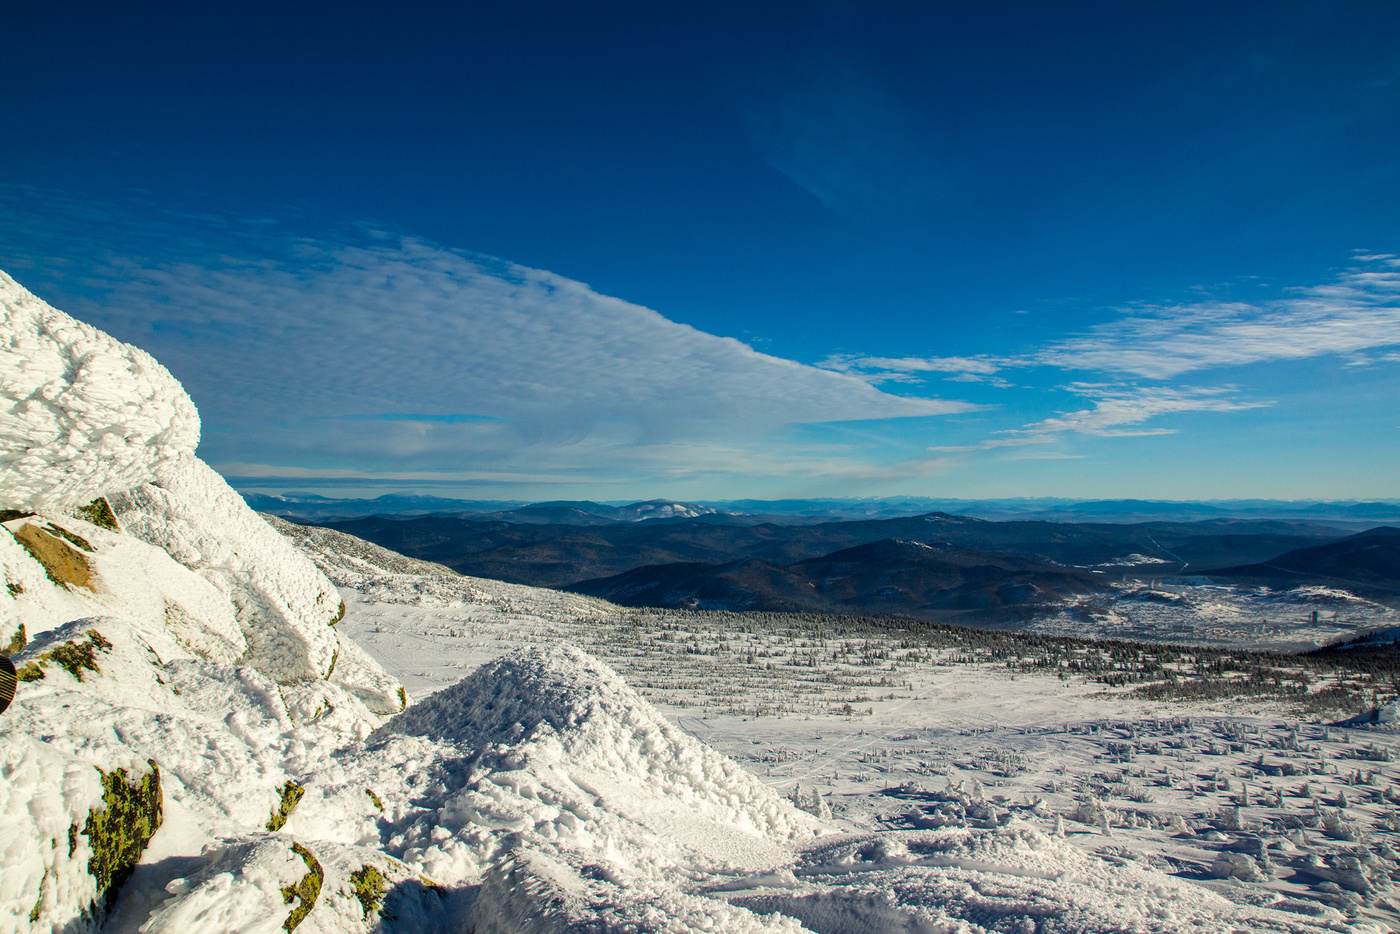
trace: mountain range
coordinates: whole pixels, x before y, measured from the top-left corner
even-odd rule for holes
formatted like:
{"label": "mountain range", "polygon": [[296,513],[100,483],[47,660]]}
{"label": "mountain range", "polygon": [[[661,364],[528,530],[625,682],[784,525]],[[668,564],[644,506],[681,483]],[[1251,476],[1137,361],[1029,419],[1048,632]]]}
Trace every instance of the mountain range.
{"label": "mountain range", "polygon": [[[1331,525],[1273,520],[1212,519],[1194,522],[1088,523],[985,520],[936,512],[921,516],[790,525],[769,522],[728,523],[722,514],[578,525],[453,516],[371,517],[319,523],[413,557],[439,563],[466,575],[572,590],[626,605],[745,610],[879,613],[939,619],[958,618],[994,621],[1006,614],[1108,590],[1115,581],[1218,574],[1223,580],[1280,579],[1282,587],[1296,586],[1303,574],[1354,582],[1381,589],[1400,585],[1400,575],[1385,556],[1399,539],[1379,529],[1369,535],[1349,536]],[[553,513],[578,506],[558,503]]]}
{"label": "mountain range", "polygon": [[333,498],[305,492],[269,494],[239,487],[249,505],[257,511],[295,520],[345,519],[375,515],[395,516],[436,515],[494,518],[515,522],[586,525],[713,516],[719,521],[734,524],[807,524],[843,519],[875,519],[909,517],[936,511],[991,520],[1029,520],[1130,523],[1234,518],[1324,522],[1355,531],[1389,520],[1400,519],[1400,503],[1351,501],[1339,502],[1256,500],[1203,501],[1095,500],[1028,498],[975,500],[916,497],[791,499],[769,500],[749,499],[685,503],[662,499],[637,502],[550,501],[536,503],[468,500],[400,493],[360,499]]}

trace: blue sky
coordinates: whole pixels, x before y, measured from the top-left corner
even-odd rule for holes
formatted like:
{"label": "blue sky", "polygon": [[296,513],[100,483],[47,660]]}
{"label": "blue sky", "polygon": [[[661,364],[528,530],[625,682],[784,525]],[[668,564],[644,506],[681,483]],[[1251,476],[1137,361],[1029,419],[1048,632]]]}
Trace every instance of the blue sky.
{"label": "blue sky", "polygon": [[916,495],[953,496],[1400,498],[1400,8],[1393,3],[797,4],[264,5],[33,5],[10,14],[0,73],[0,267],[47,300],[152,352],[189,388],[205,420],[200,455],[243,485],[349,494],[408,490],[491,499]]}

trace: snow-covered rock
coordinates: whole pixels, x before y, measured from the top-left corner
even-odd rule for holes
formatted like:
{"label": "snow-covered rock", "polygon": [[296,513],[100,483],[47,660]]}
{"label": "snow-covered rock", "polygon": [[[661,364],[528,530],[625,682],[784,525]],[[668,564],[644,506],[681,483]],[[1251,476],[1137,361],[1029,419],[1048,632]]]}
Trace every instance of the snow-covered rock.
{"label": "snow-covered rock", "polygon": [[169,884],[167,897],[141,926],[142,934],[237,931],[241,934],[273,934],[293,928],[302,934],[334,934],[383,929],[381,919],[391,922],[395,934],[415,934],[455,929],[450,915],[465,913],[460,898],[451,897],[439,887],[425,883],[407,866],[370,849],[320,841],[295,839],[283,834],[261,833],[230,838],[210,845],[201,853],[202,868]]}
{"label": "snow-covered rock", "polygon": [[219,590],[172,559],[165,551],[136,539],[69,516],[32,516],[3,523],[0,533],[0,564],[7,586],[0,590],[0,620],[9,621],[14,631],[0,622],[0,641],[8,641],[21,625],[31,637],[76,618],[95,615],[121,615],[148,632],[163,632],[195,657],[228,665],[242,657],[247,648],[231,603]]}
{"label": "snow-covered rock", "polygon": [[201,429],[193,402],[170,373],[145,352],[122,342],[49,306],[0,271],[0,508],[38,512],[55,511],[85,504],[100,496],[150,481],[193,455]]}
{"label": "snow-covered rock", "polygon": [[[340,596],[332,583],[287,540],[269,527],[215,471],[192,457],[164,473],[157,482],[142,484],[108,498],[123,530],[158,547],[211,582],[232,601],[248,646],[247,663],[280,682],[321,679],[331,673],[339,642],[333,627],[340,614]],[[400,705],[371,692],[371,699],[386,712],[402,709]]]}

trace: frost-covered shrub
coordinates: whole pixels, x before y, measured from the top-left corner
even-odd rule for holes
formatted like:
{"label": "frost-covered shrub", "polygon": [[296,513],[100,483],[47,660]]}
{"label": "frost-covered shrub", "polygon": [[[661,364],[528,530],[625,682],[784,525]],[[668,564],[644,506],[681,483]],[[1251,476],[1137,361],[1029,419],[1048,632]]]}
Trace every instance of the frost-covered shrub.
{"label": "frost-covered shrub", "polygon": [[1253,858],[1241,853],[1224,852],[1217,855],[1211,867],[1210,874],[1216,878],[1236,878],[1248,882],[1263,882],[1268,878]]}

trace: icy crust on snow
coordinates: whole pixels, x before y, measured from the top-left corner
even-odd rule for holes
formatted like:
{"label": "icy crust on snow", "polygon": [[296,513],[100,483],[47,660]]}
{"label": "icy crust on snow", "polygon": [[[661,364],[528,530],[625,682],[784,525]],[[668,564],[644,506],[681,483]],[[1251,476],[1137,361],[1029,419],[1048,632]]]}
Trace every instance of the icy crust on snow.
{"label": "icy crust on snow", "polygon": [[159,547],[215,585],[233,604],[247,644],[246,662],[281,683],[327,678],[347,688],[379,714],[401,711],[400,684],[348,640],[342,640],[332,625],[339,619],[341,601],[337,589],[305,555],[258,516],[216,472],[193,457],[163,475],[157,483],[143,485],[108,498],[120,523],[128,532]]}
{"label": "icy crust on snow", "polygon": [[0,507],[35,512],[59,510],[88,503],[99,496],[150,481],[194,453],[201,426],[194,405],[177,380],[151,356],[53,308],[0,271]]}
{"label": "icy crust on snow", "polygon": [[1281,910],[1243,905],[1127,858],[1113,860],[1089,855],[1064,840],[1016,820],[993,830],[962,827],[931,831],[897,831],[851,837],[810,848],[791,869],[724,887],[723,896],[759,912],[783,912],[814,930],[859,934],[893,932],[955,931],[970,934],[1021,930],[1044,934],[1133,931],[1170,933],[1184,930],[1269,932],[1380,931],[1372,924],[1347,921],[1334,911],[1329,919],[1300,916],[1297,911],[1316,912],[1316,906],[1294,903]]}

